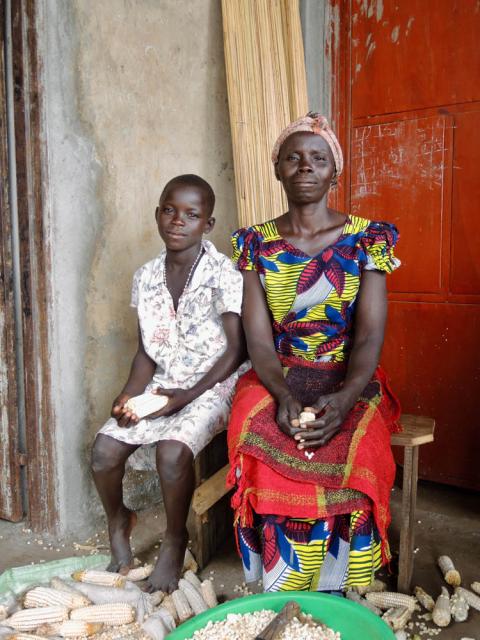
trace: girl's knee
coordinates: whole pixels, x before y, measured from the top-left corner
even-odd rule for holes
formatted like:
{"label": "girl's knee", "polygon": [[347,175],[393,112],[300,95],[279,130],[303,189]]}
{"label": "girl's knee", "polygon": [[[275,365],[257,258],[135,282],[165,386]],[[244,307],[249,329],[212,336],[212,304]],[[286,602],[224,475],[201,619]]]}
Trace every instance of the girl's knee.
{"label": "girl's knee", "polygon": [[186,445],[178,441],[162,441],[157,445],[156,458],[158,472],[168,480],[173,481],[182,477],[185,473],[191,469],[193,461],[193,454],[190,448]]}
{"label": "girl's knee", "polygon": [[110,438],[104,436],[100,433],[96,438],[91,450],[91,468],[94,473],[109,471],[114,469],[124,462],[124,456],[120,456],[116,446],[115,447],[116,442]]}

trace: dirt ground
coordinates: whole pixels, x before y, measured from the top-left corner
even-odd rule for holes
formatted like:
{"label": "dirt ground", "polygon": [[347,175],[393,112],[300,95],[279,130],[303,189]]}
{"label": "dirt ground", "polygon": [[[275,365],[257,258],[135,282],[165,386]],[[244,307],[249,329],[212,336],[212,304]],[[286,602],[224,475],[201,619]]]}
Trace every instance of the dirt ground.
{"label": "dirt ground", "polygon": [[[432,483],[420,482],[419,487],[415,544],[417,548],[412,586],[419,585],[436,597],[444,583],[435,562],[439,555],[446,554],[451,556],[462,577],[462,584],[468,587],[473,580],[480,581],[480,503],[479,494]],[[38,536],[28,531],[23,523],[13,524],[0,520],[0,573],[11,567],[77,555],[86,555],[97,549],[102,553],[108,553],[106,531],[101,530],[89,540],[61,540]],[[242,570],[234,548],[233,538],[229,538],[218,552],[215,557],[201,573],[204,578],[211,577],[221,600],[236,598],[248,592],[256,593],[262,591],[259,584],[245,586]],[[139,513],[139,523],[134,532],[132,540],[136,556],[143,562],[154,560],[165,524],[162,508],[156,507]],[[471,610],[467,623],[453,623],[437,635],[421,634],[422,638],[436,637],[442,640],[480,639],[480,612]],[[393,551],[398,548],[398,537],[401,491],[395,487],[392,494],[392,509],[393,519],[390,531],[390,540]],[[394,589],[395,576],[383,572],[382,578]],[[418,633],[418,626],[413,630]]]}

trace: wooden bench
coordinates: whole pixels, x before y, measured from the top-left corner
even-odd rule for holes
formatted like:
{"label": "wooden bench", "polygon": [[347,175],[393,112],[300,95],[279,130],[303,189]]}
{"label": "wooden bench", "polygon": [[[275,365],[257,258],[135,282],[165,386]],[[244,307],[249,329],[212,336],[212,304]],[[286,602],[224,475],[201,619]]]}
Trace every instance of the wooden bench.
{"label": "wooden bench", "polygon": [[[432,418],[403,414],[400,420],[403,429],[401,433],[392,434],[391,441],[392,446],[399,446],[404,448],[401,522],[400,535],[398,590],[405,593],[409,592],[410,584],[413,570],[415,518],[418,474],[418,462],[419,446],[433,441],[435,422]],[[225,482],[229,467],[228,464],[223,466],[206,480],[199,483],[194,493],[192,506],[196,521],[196,529],[207,524],[209,516],[209,510],[230,491],[226,487]],[[200,545],[196,545],[199,564],[203,566],[214,551],[205,548],[205,540],[203,540],[203,548],[198,549]]]}

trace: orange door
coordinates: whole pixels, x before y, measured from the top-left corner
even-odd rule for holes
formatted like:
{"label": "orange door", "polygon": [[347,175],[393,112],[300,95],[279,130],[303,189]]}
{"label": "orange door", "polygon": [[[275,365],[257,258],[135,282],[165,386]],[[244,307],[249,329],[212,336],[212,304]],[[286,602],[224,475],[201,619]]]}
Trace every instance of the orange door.
{"label": "orange door", "polygon": [[398,254],[404,265],[389,278],[389,317],[383,361],[406,412],[432,416],[437,420],[435,443],[421,449],[420,477],[456,485],[480,489],[480,363],[480,92],[480,8],[477,0],[404,0],[395,3],[378,0],[347,0],[332,3],[340,9],[340,37],[333,58],[337,87],[334,99],[334,118],[344,140],[348,170],[340,192],[347,210],[364,217],[394,222],[401,232]]}

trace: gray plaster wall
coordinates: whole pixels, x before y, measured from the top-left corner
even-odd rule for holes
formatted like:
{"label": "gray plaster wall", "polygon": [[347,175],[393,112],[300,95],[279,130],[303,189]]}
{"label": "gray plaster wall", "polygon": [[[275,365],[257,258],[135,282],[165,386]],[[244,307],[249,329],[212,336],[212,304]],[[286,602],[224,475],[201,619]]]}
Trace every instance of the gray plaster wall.
{"label": "gray plaster wall", "polygon": [[111,403],[126,378],[136,342],[136,318],[129,306],[131,279],[135,269],[156,255],[161,248],[152,216],[164,182],[179,173],[196,172],[211,183],[217,195],[216,227],[211,237],[219,249],[229,254],[229,235],[237,226],[222,36],[220,0],[68,0],[39,0],[37,29],[42,69],[45,164],[47,180],[45,221],[51,249],[50,335],[52,390],[57,448],[59,532],[80,535],[94,529],[101,511],[88,471],[88,452],[96,431],[108,416]]}

